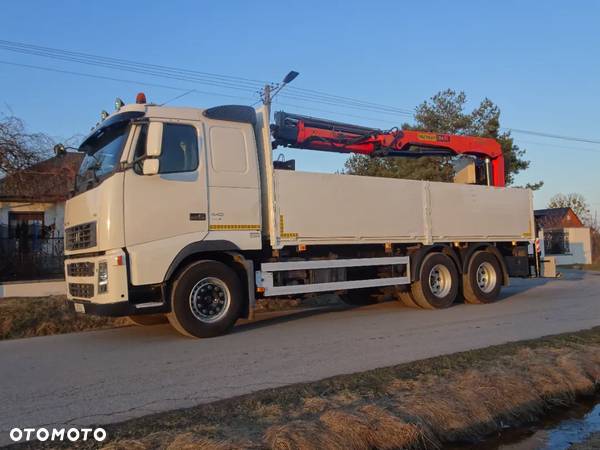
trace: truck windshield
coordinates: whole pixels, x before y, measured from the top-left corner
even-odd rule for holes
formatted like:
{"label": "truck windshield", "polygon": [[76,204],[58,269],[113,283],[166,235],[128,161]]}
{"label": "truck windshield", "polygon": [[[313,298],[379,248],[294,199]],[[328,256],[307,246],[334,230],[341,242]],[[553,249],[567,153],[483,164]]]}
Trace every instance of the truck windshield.
{"label": "truck windshield", "polygon": [[130,120],[136,117],[143,115],[143,113],[131,112],[115,116],[107,120],[105,124],[96,130],[84,140],[79,149],[85,155],[76,178],[75,192],[80,192],[92,188],[115,171],[119,164],[121,154],[129,128]]}

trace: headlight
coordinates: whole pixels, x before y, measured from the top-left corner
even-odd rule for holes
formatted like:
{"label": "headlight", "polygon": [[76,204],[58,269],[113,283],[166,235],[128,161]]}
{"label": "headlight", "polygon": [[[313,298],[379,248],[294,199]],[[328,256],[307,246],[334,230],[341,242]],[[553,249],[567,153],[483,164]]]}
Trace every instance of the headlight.
{"label": "headlight", "polygon": [[98,294],[105,293],[108,291],[108,267],[106,261],[101,261],[98,266]]}

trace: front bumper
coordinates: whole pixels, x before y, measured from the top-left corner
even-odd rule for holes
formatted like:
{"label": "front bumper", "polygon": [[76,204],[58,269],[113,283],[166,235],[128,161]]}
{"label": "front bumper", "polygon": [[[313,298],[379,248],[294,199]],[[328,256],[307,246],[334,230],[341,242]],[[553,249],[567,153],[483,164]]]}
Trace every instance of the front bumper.
{"label": "front bumper", "polygon": [[[65,275],[67,287],[67,299],[71,302],[84,304],[89,308],[85,308],[86,314],[90,308],[99,311],[114,309],[114,305],[122,304],[129,305],[126,254],[122,249],[108,251],[104,254],[87,256],[70,255],[65,258]],[[102,287],[100,280],[101,265],[106,267],[107,283]]]}
{"label": "front bumper", "polygon": [[137,305],[126,301],[101,304],[78,300],[78,299],[69,300],[67,304],[70,309],[76,312],[94,315],[114,317],[138,315],[143,314],[151,314],[164,313],[168,312],[165,305],[160,305],[141,308]]}
{"label": "front bumper", "polygon": [[[120,249],[105,252],[100,255],[81,256],[77,255],[68,255],[65,261],[65,274],[67,286],[67,298],[70,308],[80,313],[104,316],[125,316],[132,315],[164,313],[168,312],[168,307],[157,292],[156,288],[152,290],[140,290],[141,287],[130,287],[128,281],[126,253]],[[100,276],[101,264],[106,267],[107,284],[101,289]]]}

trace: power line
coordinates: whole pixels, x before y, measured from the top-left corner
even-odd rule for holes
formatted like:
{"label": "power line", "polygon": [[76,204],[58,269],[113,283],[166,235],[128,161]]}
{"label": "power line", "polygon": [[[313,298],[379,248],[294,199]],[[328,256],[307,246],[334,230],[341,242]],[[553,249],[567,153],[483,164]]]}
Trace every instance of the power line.
{"label": "power line", "polygon": [[[117,70],[133,72],[144,75],[202,84],[210,86],[256,94],[258,89],[263,85],[264,81],[235,76],[218,74],[153,64],[149,64],[118,58],[107,57],[79,52],[70,51],[4,40],[0,40],[0,49],[27,55],[44,57],[50,59],[77,63]],[[322,92],[313,90],[294,87],[289,87],[289,93],[281,93],[282,97],[300,101],[365,111],[394,116],[400,115],[414,117],[414,113],[409,110]],[[600,140],[568,136],[515,128],[504,127],[502,128],[513,132],[569,141],[600,144]],[[193,90],[196,92],[211,95],[219,95],[237,98],[243,97],[237,96],[204,92]],[[115,78],[96,75],[95,78],[111,79],[118,81],[125,81]],[[146,83],[128,80],[135,83],[158,86],[158,84]],[[36,67],[29,65],[21,64],[22,67]],[[76,73],[71,71],[61,70],[65,73]],[[89,78],[92,74],[80,74]],[[52,69],[37,67],[43,70],[52,70]],[[53,71],[61,72],[55,68]],[[3,64],[12,64],[7,62]]]}
{"label": "power line", "polygon": [[[10,65],[20,67],[40,70],[77,76],[120,82],[135,84],[145,86],[155,87],[180,91],[191,91],[189,89],[162,84],[146,82],[135,80],[104,76],[74,71],[46,67],[34,65],[17,63],[0,60],[0,64]],[[209,95],[247,100],[249,101],[253,100],[252,98],[233,95],[217,92],[212,92],[193,89],[192,91],[199,94]]]}
{"label": "power line", "polygon": [[96,61],[89,59],[85,59],[58,54],[27,50],[22,51],[6,47],[0,43],[0,49],[36,56],[42,56],[53,60],[57,60],[80,63],[93,66],[132,72],[140,74],[160,77],[198,83],[207,85],[248,92],[255,92],[253,88],[231,82],[223,82],[195,76],[190,76],[183,74],[171,73],[153,69],[145,69],[139,68],[134,65],[126,65],[117,63]]}
{"label": "power line", "polygon": [[142,68],[153,68],[158,70],[162,70],[199,75],[210,79],[249,84],[258,88],[262,87],[267,82],[263,80],[256,80],[235,76],[217,74],[205,72],[153,64],[143,63],[117,58],[100,56],[81,52],[77,52],[11,41],[4,40],[0,40],[0,45],[7,50],[26,53],[40,52],[48,54],[62,55],[91,60],[109,62],[117,64],[121,64],[138,66]]}
{"label": "power line", "polygon": [[369,120],[375,122],[384,122],[389,123],[398,124],[398,121],[388,119],[384,119],[364,116],[361,115],[351,114],[339,111],[335,111],[324,109],[294,104],[292,104],[285,102],[281,102],[275,99],[274,104],[307,110],[307,111],[311,111],[324,112],[330,114],[334,114],[366,120]]}
{"label": "power line", "polygon": [[[255,93],[265,82],[247,78],[216,74],[153,64],[148,64],[117,58],[113,58],[34,45],[2,40],[0,40],[0,49],[23,54],[102,67],[112,69],[128,71],[147,75],[198,83]],[[293,92],[284,95],[298,100],[307,101],[389,114],[413,115],[411,111],[377,103],[307,89],[293,88]]]}
{"label": "power line", "polygon": [[540,142],[523,140],[518,138],[518,143],[532,144],[539,145],[545,147],[559,148],[564,149],[578,151],[584,151],[589,152],[596,153],[600,152],[600,148],[597,149],[576,147],[564,145],[551,144]]}
{"label": "power line", "polygon": [[550,138],[563,140],[580,142],[596,144],[600,144],[600,140],[592,139],[577,137],[566,136],[548,133],[536,131],[527,130],[505,127],[502,128],[512,132]]}
{"label": "power line", "polygon": [[[53,68],[35,65],[18,63],[0,60],[0,64],[64,74],[111,81],[127,83],[138,85],[174,90],[182,92],[175,97],[168,100],[162,104],[171,102],[189,93],[193,93],[239,99],[252,101],[252,98],[239,96],[218,92],[211,92],[194,89],[190,89],[163,84],[146,82],[135,80],[119,78],[74,71]],[[292,104],[275,100],[275,104],[312,111],[322,112],[373,121],[373,122],[398,123],[398,121],[387,119],[363,116],[340,111],[336,111],[318,108],[311,106]],[[253,106],[259,103],[259,99]]]}
{"label": "power line", "polygon": [[282,93],[280,97],[286,98],[294,100],[304,101],[312,103],[317,103],[332,106],[338,106],[346,108],[366,111],[395,116],[401,115],[408,116],[412,118],[415,114],[399,111],[395,112],[391,111],[383,110],[375,108],[363,106],[356,106],[348,104],[340,104],[340,103],[321,100],[317,100],[310,98],[303,97],[295,95],[291,95]]}

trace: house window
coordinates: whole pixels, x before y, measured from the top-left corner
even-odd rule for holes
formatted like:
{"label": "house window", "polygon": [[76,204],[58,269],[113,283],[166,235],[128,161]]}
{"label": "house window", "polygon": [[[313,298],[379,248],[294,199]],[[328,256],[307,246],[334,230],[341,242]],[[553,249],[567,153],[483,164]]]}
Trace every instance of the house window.
{"label": "house window", "polygon": [[553,255],[570,254],[569,235],[567,231],[561,230],[551,230],[544,232],[544,239],[545,253],[549,255]]}
{"label": "house window", "polygon": [[35,239],[44,237],[44,212],[9,212],[9,237],[23,239]]}

